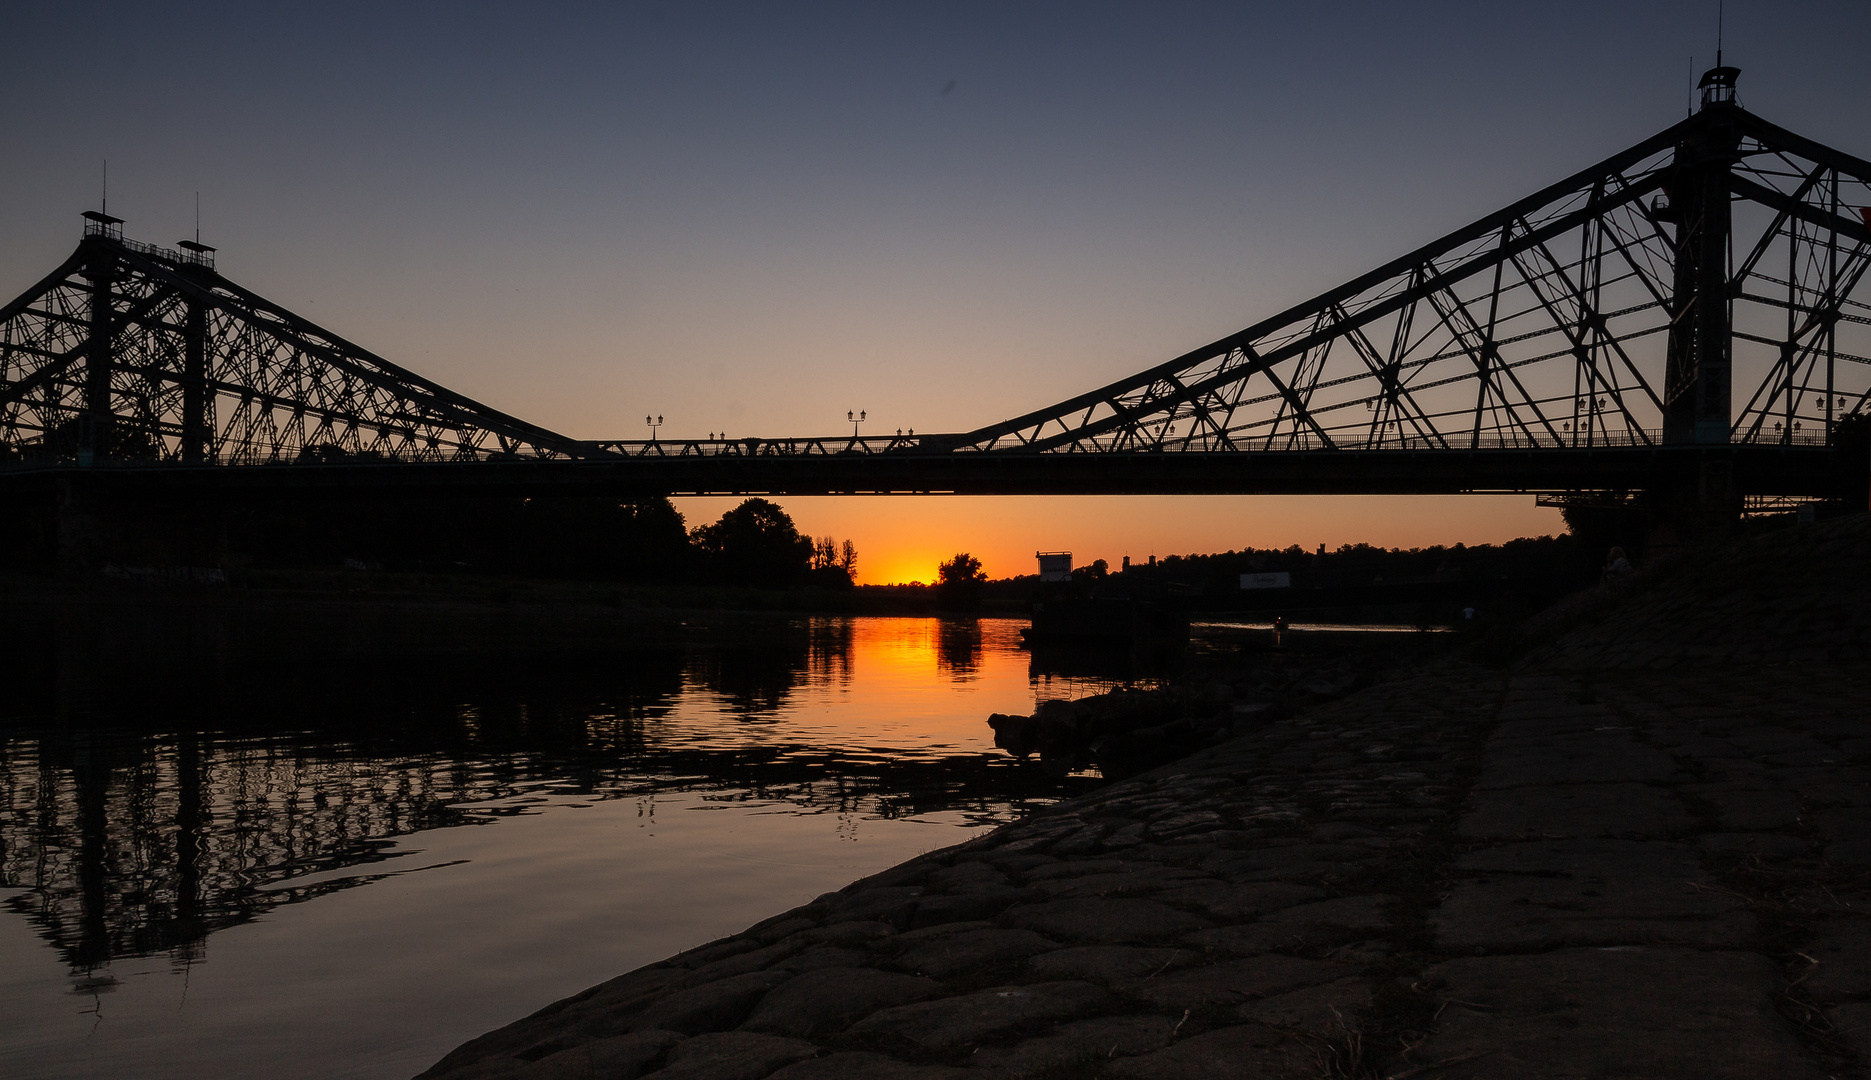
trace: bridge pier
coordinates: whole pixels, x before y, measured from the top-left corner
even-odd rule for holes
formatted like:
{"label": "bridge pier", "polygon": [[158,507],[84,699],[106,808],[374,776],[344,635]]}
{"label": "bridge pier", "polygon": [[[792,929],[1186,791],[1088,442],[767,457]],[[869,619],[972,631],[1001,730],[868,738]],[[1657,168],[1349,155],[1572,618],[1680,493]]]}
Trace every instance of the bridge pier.
{"label": "bridge pier", "polygon": [[222,568],[227,557],[228,509],[218,500],[147,498],[89,482],[83,474],[61,478],[54,498],[24,509],[25,515],[49,518],[35,530],[48,539],[50,562],[60,574],[90,574],[109,566],[148,567],[168,576],[184,576],[197,569]]}
{"label": "bridge pier", "polygon": [[1744,506],[1743,496],[1735,485],[1732,466],[1725,459],[1702,462],[1694,475],[1659,485],[1647,492],[1642,500],[1645,514],[1645,562],[1654,562],[1679,553],[1688,548],[1719,539],[1731,533],[1740,520]]}

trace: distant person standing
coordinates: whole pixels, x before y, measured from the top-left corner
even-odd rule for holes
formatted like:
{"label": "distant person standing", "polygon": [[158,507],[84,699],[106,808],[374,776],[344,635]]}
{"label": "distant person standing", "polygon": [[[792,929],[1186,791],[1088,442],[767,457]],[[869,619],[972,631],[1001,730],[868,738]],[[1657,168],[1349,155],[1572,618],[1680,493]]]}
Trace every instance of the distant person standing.
{"label": "distant person standing", "polygon": [[1290,627],[1288,621],[1283,615],[1275,619],[1273,623],[1273,631],[1274,643],[1276,647],[1283,647],[1286,633]]}

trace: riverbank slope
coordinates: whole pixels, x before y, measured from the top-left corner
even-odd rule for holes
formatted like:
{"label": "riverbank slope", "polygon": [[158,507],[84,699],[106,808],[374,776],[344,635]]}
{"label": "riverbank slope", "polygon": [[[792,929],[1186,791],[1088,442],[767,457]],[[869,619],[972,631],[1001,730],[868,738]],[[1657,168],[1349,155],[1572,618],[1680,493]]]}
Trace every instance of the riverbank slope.
{"label": "riverbank slope", "polygon": [[1444,661],[1252,730],[1187,758],[874,876],[735,935],[617,978],[461,1046],[424,1077],[846,1078],[1335,1076],[1532,1077],[1858,1077],[1871,1057],[1871,677],[1871,516],[1774,533],[1693,558],[1569,604],[1483,659]]}

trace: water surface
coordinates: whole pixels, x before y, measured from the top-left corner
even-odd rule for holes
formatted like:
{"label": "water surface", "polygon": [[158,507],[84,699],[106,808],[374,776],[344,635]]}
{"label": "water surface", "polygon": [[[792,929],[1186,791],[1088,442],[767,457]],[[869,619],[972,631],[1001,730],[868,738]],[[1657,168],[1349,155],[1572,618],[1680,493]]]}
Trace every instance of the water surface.
{"label": "water surface", "polygon": [[[1048,675],[1017,648],[1019,622],[898,618],[669,617],[627,645],[572,656],[556,648],[450,658],[381,651],[368,658],[249,641],[252,633],[206,615],[189,624],[187,657],[213,641],[208,669],[176,660],[176,635],[111,616],[109,627],[60,624],[58,655],[39,658],[0,723],[0,1055],[9,1077],[394,1077],[414,1074],[461,1041],[610,976],[722,935],[926,850],[948,845],[1096,781],[1053,777],[993,750],[985,715],[1102,689],[1117,671]],[[302,660],[248,679],[249,658],[284,653]]]}

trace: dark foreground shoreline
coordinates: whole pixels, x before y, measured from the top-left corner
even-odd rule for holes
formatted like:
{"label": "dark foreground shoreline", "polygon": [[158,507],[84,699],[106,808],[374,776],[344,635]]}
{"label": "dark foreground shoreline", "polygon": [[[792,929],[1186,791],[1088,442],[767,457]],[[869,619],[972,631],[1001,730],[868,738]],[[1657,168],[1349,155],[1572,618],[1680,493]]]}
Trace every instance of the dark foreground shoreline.
{"label": "dark foreground shoreline", "polygon": [[457,1048],[424,1077],[900,1078],[1029,1077],[1784,1077],[1862,1076],[1871,1052],[1871,652],[1870,519],[1862,515],[1706,554],[1550,617],[1507,667],[1448,660],[1250,729],[1194,755],[864,880],[734,935],[607,982]]}

